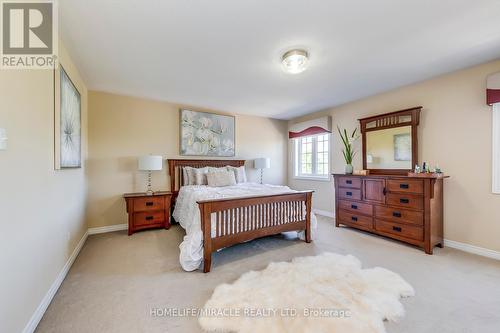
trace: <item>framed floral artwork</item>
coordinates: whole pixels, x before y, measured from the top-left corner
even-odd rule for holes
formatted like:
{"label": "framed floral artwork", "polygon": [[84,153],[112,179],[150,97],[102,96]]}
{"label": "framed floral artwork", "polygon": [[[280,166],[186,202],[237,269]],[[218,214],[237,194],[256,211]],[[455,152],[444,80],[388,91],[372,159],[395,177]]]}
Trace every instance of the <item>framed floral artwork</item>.
{"label": "framed floral artwork", "polygon": [[412,156],[411,155],[412,149],[411,144],[411,135],[407,133],[403,133],[405,134],[398,134],[394,135],[394,160],[397,161],[411,161]]}
{"label": "framed floral artwork", "polygon": [[55,94],[55,169],[81,168],[81,97],[79,92],[62,66],[61,66],[54,72]]}
{"label": "framed floral artwork", "polygon": [[180,154],[186,156],[207,156],[230,157],[235,155],[235,117],[231,116],[180,109]]}

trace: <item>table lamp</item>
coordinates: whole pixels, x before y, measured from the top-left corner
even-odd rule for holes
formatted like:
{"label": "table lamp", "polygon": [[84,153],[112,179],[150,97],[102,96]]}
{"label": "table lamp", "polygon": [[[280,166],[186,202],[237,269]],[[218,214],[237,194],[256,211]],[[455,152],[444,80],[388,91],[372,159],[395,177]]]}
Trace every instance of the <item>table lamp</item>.
{"label": "table lamp", "polygon": [[7,148],[7,139],[6,130],[2,128],[0,128],[0,150],[6,150]]}
{"label": "table lamp", "polygon": [[263,182],[263,169],[267,169],[270,168],[270,158],[258,158],[254,160],[254,168],[256,169],[260,169],[260,184],[264,183]]}
{"label": "table lamp", "polygon": [[162,170],[163,159],[162,156],[152,155],[146,155],[148,156],[143,156],[139,157],[138,162],[138,170],[143,171],[148,171],[147,195],[153,195],[152,187],[151,182],[152,171],[158,171]]}

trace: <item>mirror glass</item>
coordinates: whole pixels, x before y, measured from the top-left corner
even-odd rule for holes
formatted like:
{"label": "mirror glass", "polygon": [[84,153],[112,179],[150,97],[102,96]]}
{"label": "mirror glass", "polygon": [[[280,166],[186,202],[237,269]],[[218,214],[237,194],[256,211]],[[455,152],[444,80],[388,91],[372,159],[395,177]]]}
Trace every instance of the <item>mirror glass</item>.
{"label": "mirror glass", "polygon": [[411,126],[404,126],[402,127],[391,128],[366,132],[366,154],[365,158],[368,169],[412,169],[412,130]]}

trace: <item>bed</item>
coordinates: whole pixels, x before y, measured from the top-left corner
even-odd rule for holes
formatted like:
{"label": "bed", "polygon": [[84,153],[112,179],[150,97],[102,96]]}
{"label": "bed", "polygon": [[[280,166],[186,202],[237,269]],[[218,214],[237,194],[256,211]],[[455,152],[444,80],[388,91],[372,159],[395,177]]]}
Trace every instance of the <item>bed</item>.
{"label": "bed", "polygon": [[200,168],[207,167],[213,167],[220,168],[228,166],[239,167],[244,165],[245,160],[206,160],[168,159],[172,195],[173,217],[186,231],[186,235],[180,246],[180,261],[184,270],[189,271],[196,270],[203,262],[203,272],[208,273],[211,268],[211,259],[212,253],[221,249],[258,238],[291,231],[299,231],[299,237],[307,243],[311,242],[311,226],[316,227],[315,215],[311,213],[311,200],[313,191],[294,191],[285,186],[264,185],[253,183],[246,183],[223,187],[210,187],[202,185],[192,185],[184,186],[182,169],[186,167]]}

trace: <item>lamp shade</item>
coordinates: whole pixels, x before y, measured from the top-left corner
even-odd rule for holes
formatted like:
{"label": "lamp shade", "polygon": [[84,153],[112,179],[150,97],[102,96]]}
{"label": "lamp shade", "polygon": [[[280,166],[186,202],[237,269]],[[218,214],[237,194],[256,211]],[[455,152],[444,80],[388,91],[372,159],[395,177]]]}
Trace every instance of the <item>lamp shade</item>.
{"label": "lamp shade", "polygon": [[7,137],[5,129],[1,128],[0,129],[0,150],[6,150],[7,148]]}
{"label": "lamp shade", "polygon": [[143,156],[139,157],[138,162],[138,169],[142,171],[155,171],[162,170],[162,164],[163,160],[162,156],[150,155],[146,155],[148,156]]}
{"label": "lamp shade", "polygon": [[266,169],[270,168],[270,158],[258,158],[254,160],[254,168],[257,169]]}

